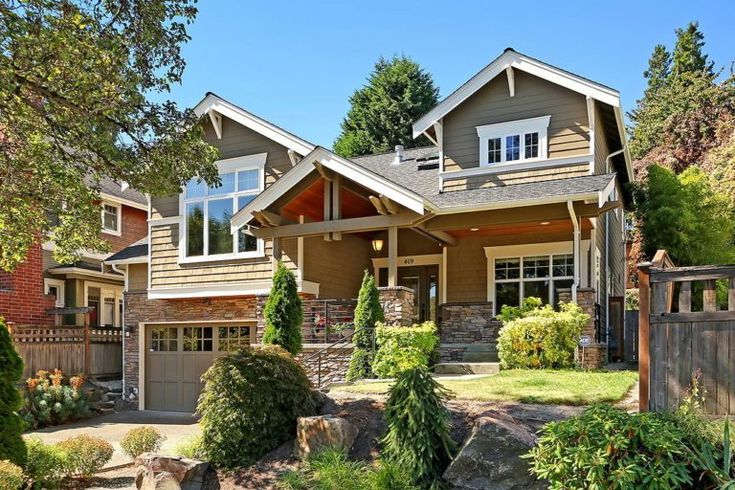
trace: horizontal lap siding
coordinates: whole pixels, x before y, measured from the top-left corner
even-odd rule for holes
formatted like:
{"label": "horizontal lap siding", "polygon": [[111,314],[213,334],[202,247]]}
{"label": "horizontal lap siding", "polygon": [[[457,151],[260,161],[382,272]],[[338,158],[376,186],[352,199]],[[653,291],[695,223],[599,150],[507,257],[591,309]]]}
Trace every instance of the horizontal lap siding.
{"label": "horizontal lap siding", "polygon": [[541,169],[486,176],[481,176],[450,180],[445,181],[444,187],[444,191],[467,190],[490,187],[536,182],[554,179],[569,178],[589,175],[589,165],[584,164],[565,167]]}
{"label": "horizontal lap siding", "polygon": [[372,273],[371,254],[371,245],[369,241],[355,235],[343,234],[341,241],[324,241],[322,237],[309,237],[304,239],[304,279],[320,283],[320,297],[330,299],[347,299],[356,298],[359,290],[364,270],[369,269]]}
{"label": "horizontal lap siding", "polygon": [[519,70],[515,70],[515,96],[511,98],[508,92],[508,83],[504,74],[497,77],[466,100],[444,118],[444,137],[445,170],[449,171],[479,167],[479,141],[475,127],[483,125],[551,115],[548,131],[549,147],[548,157],[552,158],[586,154],[590,152],[586,103],[584,96]]}

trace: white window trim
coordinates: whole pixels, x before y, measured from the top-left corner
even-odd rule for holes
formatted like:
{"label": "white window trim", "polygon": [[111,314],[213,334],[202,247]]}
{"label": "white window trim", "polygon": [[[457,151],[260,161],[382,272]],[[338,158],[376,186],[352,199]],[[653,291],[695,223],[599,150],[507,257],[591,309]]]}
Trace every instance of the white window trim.
{"label": "white window trim", "polygon": [[[548,115],[534,118],[477,126],[476,129],[479,140],[479,158],[480,166],[508,166],[546,160],[548,152],[548,128],[551,116]],[[506,161],[506,136],[520,135],[520,156],[519,160]],[[538,156],[533,158],[525,158],[525,134],[535,132],[539,133],[538,144]],[[490,163],[488,159],[488,140],[500,137],[501,143],[501,161]]]}
{"label": "white window trim", "polygon": [[[258,238],[256,250],[247,252],[235,252],[238,245],[237,236],[233,236],[233,252],[228,254],[204,255],[190,257],[186,255],[187,245],[187,218],[186,205],[193,202],[203,202],[205,220],[204,225],[203,247],[206,252],[208,248],[208,219],[207,221],[208,201],[229,198],[233,199],[233,217],[237,210],[237,198],[243,195],[243,191],[237,191],[237,178],[235,178],[235,192],[213,196],[206,196],[188,199],[185,196],[185,186],[179,196],[179,208],[180,212],[179,231],[179,263],[190,263],[211,262],[227,260],[253,258],[260,258],[265,256],[264,240]],[[267,153],[256,154],[220,160],[216,162],[220,174],[224,173],[259,169],[257,196],[265,190],[265,173],[264,169],[267,157]]]}
{"label": "white window trim", "polygon": [[[119,203],[111,201],[103,200],[101,210],[101,225],[102,233],[118,236],[121,236],[122,228],[122,205]],[[110,229],[106,228],[104,223],[105,211],[105,206],[110,206],[116,208],[117,218],[117,229]]]}
{"label": "white window trim", "polygon": [[55,306],[61,308],[65,306],[65,282],[64,280],[49,278],[44,278],[44,294],[49,294],[49,287],[56,287],[58,292],[55,303]]}
{"label": "white window trim", "polygon": [[[519,258],[535,256],[548,256],[573,253],[573,241],[554,242],[501,246],[494,247],[490,246],[484,248],[487,261],[486,275],[487,279],[487,301],[493,303],[493,313],[497,314],[497,306],[495,302],[496,283],[494,266],[497,259],[510,258]],[[579,287],[588,287],[587,272],[589,265],[588,257],[591,241],[587,239],[581,240],[580,253],[581,257],[580,264],[580,276],[583,280]],[[522,278],[518,280],[501,280],[496,282],[523,282]],[[568,278],[565,276],[554,279]],[[532,281],[535,279],[528,279],[525,281]]]}
{"label": "white window trim", "polygon": [[98,288],[100,291],[99,303],[100,307],[97,312],[98,318],[97,317],[98,324],[103,325],[103,313],[102,308],[105,298],[110,298],[114,299],[113,318],[113,326],[118,328],[122,326],[122,320],[119,314],[118,301],[122,301],[123,297],[124,286],[113,285],[113,284],[90,281],[85,280],[83,288],[83,306],[88,307],[89,291],[90,288]]}

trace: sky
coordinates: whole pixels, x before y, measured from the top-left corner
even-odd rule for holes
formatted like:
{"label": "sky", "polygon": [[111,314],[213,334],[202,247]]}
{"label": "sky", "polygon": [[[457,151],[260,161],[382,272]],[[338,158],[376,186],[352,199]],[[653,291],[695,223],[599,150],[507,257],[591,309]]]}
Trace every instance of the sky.
{"label": "sky", "polygon": [[735,59],[735,0],[707,1],[626,1],[567,0],[563,2],[435,1],[374,0],[370,1],[286,1],[198,0],[199,15],[189,30],[192,40],[182,48],[187,65],[182,84],[174,87],[169,97],[184,106],[193,107],[209,90],[315,144],[330,147],[340,130],[340,124],[349,107],[349,96],[364,83],[378,57],[406,54],[432,74],[442,99],[489,63],[507,47],[620,90],[624,110],[631,110],[646,85],[642,75],[652,48],[659,42],[673,49],[676,28],[696,19],[705,35],[706,51],[719,67],[728,70]]}

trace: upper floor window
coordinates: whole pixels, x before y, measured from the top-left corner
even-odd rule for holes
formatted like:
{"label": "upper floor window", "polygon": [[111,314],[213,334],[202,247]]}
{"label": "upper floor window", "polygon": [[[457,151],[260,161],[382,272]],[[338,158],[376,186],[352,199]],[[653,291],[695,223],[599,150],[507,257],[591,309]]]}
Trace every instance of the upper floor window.
{"label": "upper floor window", "polygon": [[101,211],[102,231],[105,233],[119,235],[121,234],[121,205],[118,203],[103,202]]}
{"label": "upper floor window", "polygon": [[481,165],[521,162],[547,158],[547,135],[550,116],[544,116],[535,118],[480,126],[476,127],[480,146],[479,160]]}
{"label": "upper floor window", "polygon": [[261,241],[241,230],[234,235],[231,231],[230,221],[233,215],[256,197],[264,189],[264,165],[267,153],[224,160],[217,163],[221,182],[220,186],[209,186],[204,182],[194,178],[188,182],[183,192],[182,207],[184,218],[182,225],[183,251],[182,258],[200,258],[213,257],[219,259],[249,257],[262,255],[263,246]]}

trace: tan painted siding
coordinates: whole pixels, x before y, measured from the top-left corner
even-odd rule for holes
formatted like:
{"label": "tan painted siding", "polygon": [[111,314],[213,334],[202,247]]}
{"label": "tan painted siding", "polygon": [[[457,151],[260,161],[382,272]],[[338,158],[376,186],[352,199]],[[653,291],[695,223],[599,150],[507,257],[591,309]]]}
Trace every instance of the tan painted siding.
{"label": "tan painted siding", "polygon": [[356,298],[360,287],[364,269],[372,270],[371,259],[371,245],[369,241],[356,235],[343,234],[342,240],[326,242],[320,237],[310,237],[304,239],[304,279],[320,283],[319,297],[329,299],[347,299]]}
{"label": "tan painted siding", "polygon": [[127,271],[128,277],[128,291],[144,291],[147,289],[148,273],[148,264],[130,264]]}
{"label": "tan painted siding", "polygon": [[565,178],[584,176],[589,174],[589,165],[585,164],[571,166],[558,168],[550,168],[494,175],[477,176],[460,179],[448,180],[444,182],[444,191],[467,190],[482,188],[535,182]]}
{"label": "tan painted siding", "polygon": [[594,114],[595,118],[595,139],[594,143],[595,159],[595,163],[594,168],[595,174],[601,174],[608,173],[606,162],[606,159],[610,152],[605,135],[603,119],[602,119],[599,108],[599,103],[595,103],[596,106]]}
{"label": "tan painted siding", "polygon": [[515,70],[515,97],[509,97],[507,78],[504,74],[498,76],[462,103],[444,118],[444,138],[445,170],[449,171],[479,167],[479,141],[475,127],[483,125],[551,115],[548,136],[549,143],[548,156],[552,158],[586,154],[589,150],[589,133],[585,97],[577,93],[519,70]]}
{"label": "tan painted siding", "polygon": [[[442,249],[437,242],[409,229],[398,229],[398,256],[405,256],[414,255],[437,254],[442,253]],[[384,241],[383,249],[378,253],[373,256],[377,257],[388,257],[388,242],[387,231],[380,236]],[[367,242],[370,250],[372,246],[370,242]]]}

